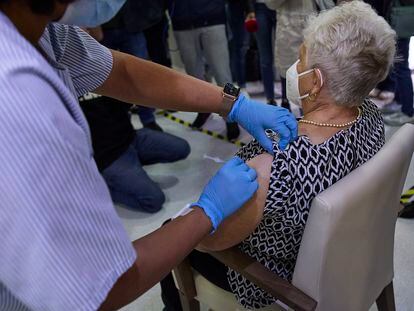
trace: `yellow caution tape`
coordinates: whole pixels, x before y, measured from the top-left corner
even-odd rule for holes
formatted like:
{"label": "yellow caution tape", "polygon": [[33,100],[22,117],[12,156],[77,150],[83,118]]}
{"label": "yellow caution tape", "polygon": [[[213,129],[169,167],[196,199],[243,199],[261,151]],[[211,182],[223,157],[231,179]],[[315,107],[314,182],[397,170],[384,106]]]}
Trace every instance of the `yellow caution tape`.
{"label": "yellow caution tape", "polygon": [[208,130],[205,129],[192,127],[190,122],[181,119],[168,112],[168,111],[163,110],[158,112],[157,111],[157,115],[161,115],[174,122],[178,123],[187,127],[198,131],[215,138],[232,143],[238,146],[238,147],[242,147],[246,144],[238,140],[231,141],[233,140],[228,140],[224,135]]}
{"label": "yellow caution tape", "polygon": [[411,201],[411,199],[414,195],[414,186],[412,187],[404,193],[402,194],[401,199],[401,203],[407,203]]}

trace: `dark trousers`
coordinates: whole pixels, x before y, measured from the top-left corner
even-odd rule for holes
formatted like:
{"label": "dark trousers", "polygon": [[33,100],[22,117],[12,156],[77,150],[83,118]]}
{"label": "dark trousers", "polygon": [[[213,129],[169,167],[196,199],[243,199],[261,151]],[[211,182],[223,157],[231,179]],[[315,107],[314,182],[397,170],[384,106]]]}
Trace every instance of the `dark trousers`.
{"label": "dark trousers", "polygon": [[255,10],[256,8],[256,17],[258,24],[257,40],[260,58],[260,62],[262,79],[265,93],[267,100],[272,100],[275,98],[274,89],[274,82],[275,78],[274,73],[274,58],[273,43],[276,24],[276,13],[274,10],[270,10],[264,3],[256,3]]}
{"label": "dark trousers", "polygon": [[151,61],[162,65],[167,67],[171,67],[172,65],[169,53],[168,40],[168,20],[165,14],[163,19],[158,23],[143,31],[146,39],[148,54]]}
{"label": "dark trousers", "polygon": [[[227,291],[232,292],[227,280],[227,272],[228,268],[223,264],[208,254],[193,250],[188,257],[192,267],[213,284]],[[160,282],[162,299],[165,305],[167,311],[181,311],[182,309],[178,291],[175,285],[172,274],[170,273]]]}
{"label": "dark trousers", "polygon": [[397,42],[397,55],[399,59],[395,62],[394,67],[386,79],[378,85],[379,90],[395,92],[395,98],[397,102],[401,104],[401,108],[402,112],[409,116],[413,116],[414,112],[413,103],[414,97],[412,80],[408,62],[409,52],[409,48],[410,38],[399,38]]}
{"label": "dark trousers", "polygon": [[[144,34],[140,32],[138,33],[132,33],[128,32],[124,29],[112,29],[108,30],[104,30],[104,39],[102,40],[102,44],[107,47],[116,50],[136,56],[144,59],[148,59],[148,55],[146,42]],[[138,112],[141,122],[144,126],[150,123],[155,122],[155,118],[154,113],[155,109],[141,106]]]}
{"label": "dark trousers", "polygon": [[144,128],[137,131],[135,138],[127,150],[115,161],[108,167],[103,170],[102,174],[108,186],[113,201],[124,205],[134,209],[138,209],[145,212],[154,213],[160,210],[165,200],[165,196],[159,185],[152,180],[147,174],[143,168],[144,165],[149,165],[157,163],[168,163],[184,159],[190,154],[190,145],[183,139],[166,133]]}
{"label": "dark trousers", "polygon": [[238,86],[243,88],[246,87],[246,77],[245,62],[246,54],[248,47],[248,39],[247,32],[244,25],[245,15],[245,10],[243,1],[229,1],[228,4],[227,11],[229,31],[228,32],[230,59],[230,64],[233,81],[237,82]]}

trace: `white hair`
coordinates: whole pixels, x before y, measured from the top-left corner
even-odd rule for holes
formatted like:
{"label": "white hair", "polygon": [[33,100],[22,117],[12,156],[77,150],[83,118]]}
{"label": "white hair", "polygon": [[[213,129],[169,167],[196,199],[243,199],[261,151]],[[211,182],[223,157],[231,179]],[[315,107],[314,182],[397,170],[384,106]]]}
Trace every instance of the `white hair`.
{"label": "white hair", "polygon": [[381,81],[385,79],[394,61],[396,47],[396,36],[395,32],[382,17],[378,16],[371,6],[361,1],[356,1],[347,2],[330,10],[321,12],[317,17],[312,18],[304,32],[304,42],[307,52],[307,63],[310,68],[319,68],[323,75],[330,94],[338,105],[356,106],[361,104],[370,91]]}

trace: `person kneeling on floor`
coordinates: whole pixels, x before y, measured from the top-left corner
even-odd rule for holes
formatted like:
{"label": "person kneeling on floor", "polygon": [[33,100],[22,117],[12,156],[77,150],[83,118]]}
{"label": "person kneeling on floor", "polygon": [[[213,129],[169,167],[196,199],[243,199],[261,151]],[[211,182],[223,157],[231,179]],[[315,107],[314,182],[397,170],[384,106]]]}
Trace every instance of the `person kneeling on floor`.
{"label": "person kneeling on floor", "polygon": [[86,95],[80,99],[81,106],[86,116],[91,130],[95,161],[110,190],[112,200],[116,203],[124,205],[130,208],[152,213],[158,212],[162,207],[165,200],[165,196],[159,185],[152,180],[144,170],[142,166],[160,163],[169,163],[185,159],[190,154],[190,146],[185,140],[170,134],[146,128],[135,130],[132,126],[129,113],[130,105],[107,97],[99,97],[91,95]]}

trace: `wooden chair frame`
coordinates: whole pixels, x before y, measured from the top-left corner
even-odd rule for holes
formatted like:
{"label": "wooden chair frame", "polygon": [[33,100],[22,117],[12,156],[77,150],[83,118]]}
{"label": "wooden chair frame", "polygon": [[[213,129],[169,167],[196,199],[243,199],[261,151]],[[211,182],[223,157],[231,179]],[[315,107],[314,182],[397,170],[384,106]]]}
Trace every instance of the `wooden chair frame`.
{"label": "wooden chair frame", "polygon": [[[281,278],[261,264],[242,252],[236,247],[218,252],[208,253],[227,266],[236,271],[261,288],[291,308],[298,311],[314,311],[317,306],[317,302],[287,281]],[[173,271],[176,279],[182,305],[184,311],[199,311],[200,307],[199,303],[196,299],[197,293],[194,281],[193,272],[189,260],[185,259],[182,263],[177,266]],[[395,311],[395,303],[394,299],[393,282],[386,286],[376,301],[378,307],[378,311]]]}

